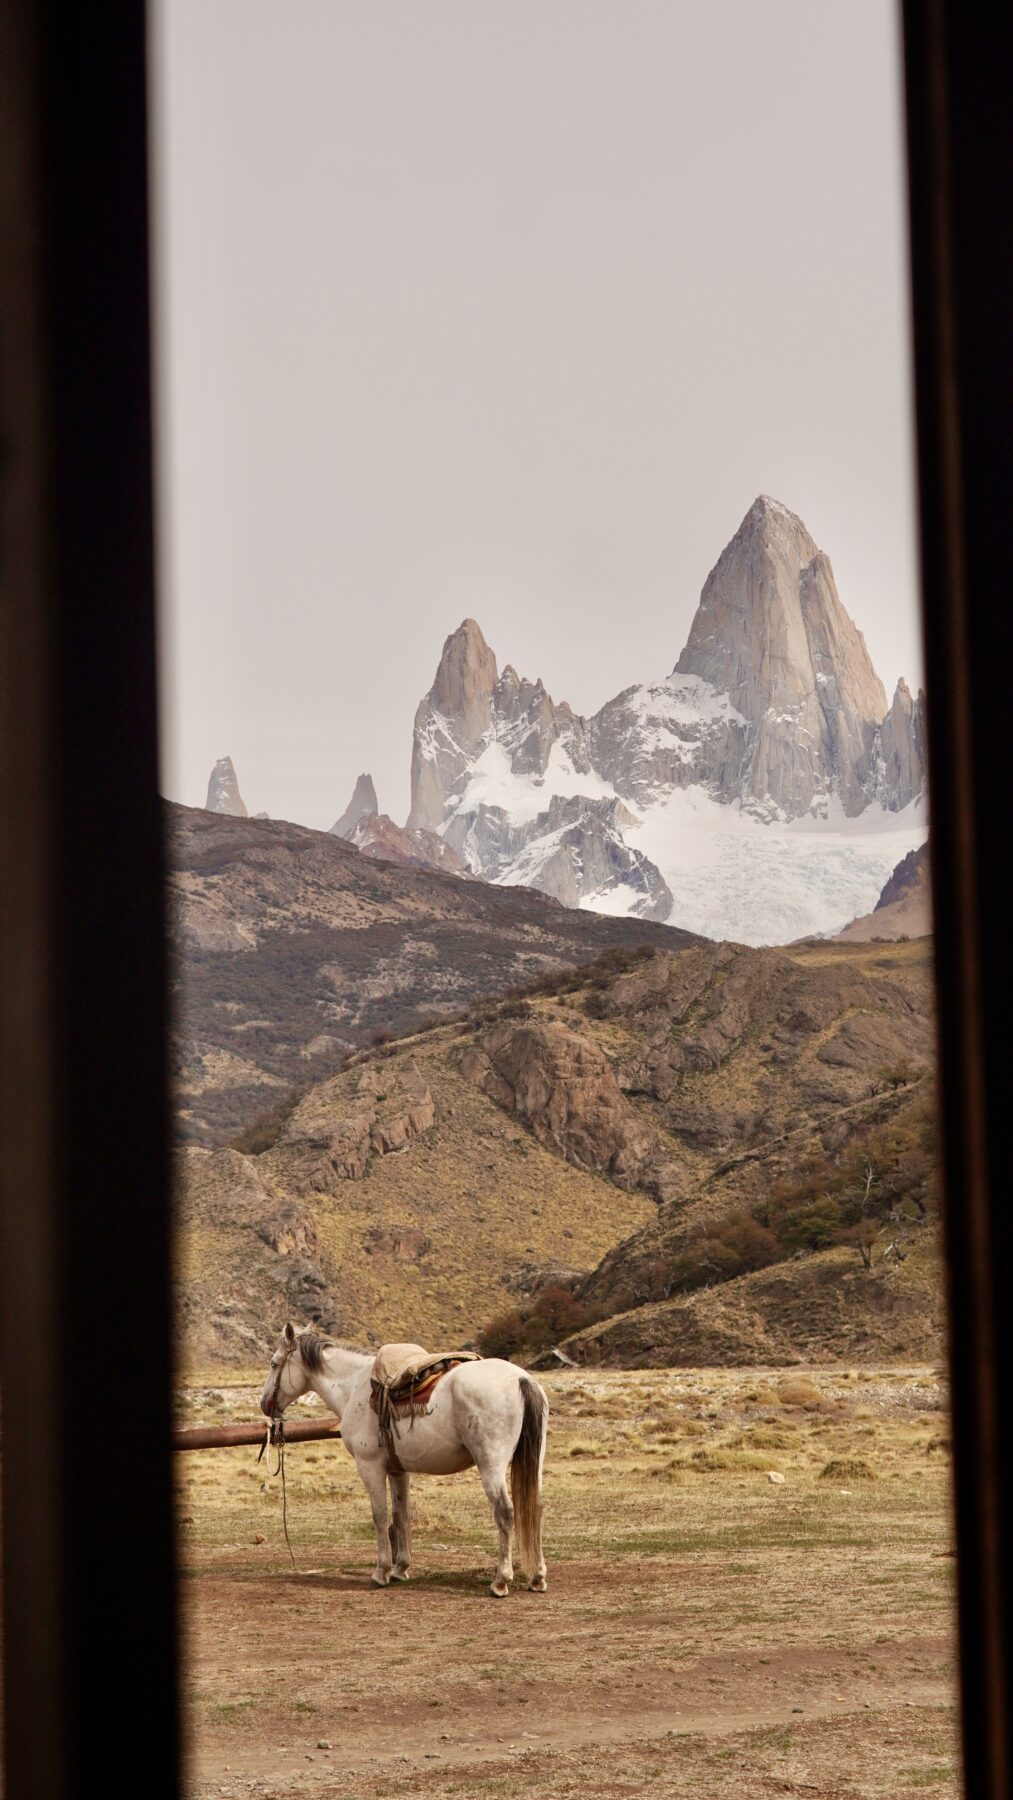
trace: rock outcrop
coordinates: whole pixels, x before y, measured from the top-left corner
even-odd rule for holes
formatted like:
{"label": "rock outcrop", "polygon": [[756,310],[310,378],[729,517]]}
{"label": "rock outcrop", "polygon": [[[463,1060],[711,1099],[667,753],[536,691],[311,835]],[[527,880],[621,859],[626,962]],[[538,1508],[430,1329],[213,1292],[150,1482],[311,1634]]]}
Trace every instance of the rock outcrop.
{"label": "rock outcrop", "polygon": [[646,1168],[653,1140],[621,1092],[613,1068],[596,1044],[562,1024],[539,1021],[496,1025],[460,1054],[462,1071],[492,1099],[525,1120],[540,1143],[550,1146],[574,1166],[606,1175],[619,1186],[633,1186]]}
{"label": "rock outcrop", "polygon": [[631,916],[664,921],[672,911],[672,894],[657,868],[635,845],[627,844],[624,831],[636,828],[637,821],[620,800],[553,797],[546,812],[537,816],[534,831],[519,836],[508,830],[504,835],[505,845],[517,844],[509,863],[510,882],[534,886],[571,907],[594,903],[620,891],[626,897],[625,911]]}
{"label": "rock outcrop", "polygon": [[415,1062],[409,1059],[395,1071],[381,1073],[374,1067],[366,1067],[358,1078],[351,1106],[345,1098],[341,1081],[325,1084],[293,1110],[274,1147],[260,1158],[269,1179],[274,1169],[285,1169],[289,1190],[297,1194],[334,1193],[342,1182],[363,1180],[372,1159],[405,1149],[432,1127],[435,1115],[433,1097]]}
{"label": "rock outcrop", "polygon": [[842,940],[854,942],[885,941],[926,936],[932,931],[932,916],[928,843],[902,858],[885,885],[873,912],[854,920],[838,934]]}
{"label": "rock outcrop", "polygon": [[302,1201],[283,1191],[268,1177],[261,1162],[230,1149],[211,1151],[188,1148],[178,1154],[175,1184],[178,1290],[175,1328],[188,1353],[202,1361],[260,1361],[270,1350],[281,1322],[288,1316],[313,1321],[330,1331],[337,1326],[333,1283],[322,1261],[324,1254],[314,1217]]}
{"label": "rock outcrop", "polygon": [[363,773],[358,776],[350,801],[345,810],[330,829],[332,834],[344,839],[350,838],[361,820],[377,817],[379,810],[377,796],[371,774]]}
{"label": "rock outcrop", "polygon": [[240,794],[236,773],[231,757],[225,756],[216,762],[209,779],[205,810],[230,816],[245,818],[249,816],[247,807]]}
{"label": "rock outcrop", "polygon": [[344,837],[364,854],[373,858],[406,866],[436,869],[464,876],[470,875],[467,868],[446,839],[433,832],[419,828],[400,827],[386,814],[364,814]]}
{"label": "rock outcrop", "polygon": [[928,843],[909,854],[898,864],[883,889],[875,910],[882,911],[889,908],[916,890],[925,890],[929,874],[929,854]]}

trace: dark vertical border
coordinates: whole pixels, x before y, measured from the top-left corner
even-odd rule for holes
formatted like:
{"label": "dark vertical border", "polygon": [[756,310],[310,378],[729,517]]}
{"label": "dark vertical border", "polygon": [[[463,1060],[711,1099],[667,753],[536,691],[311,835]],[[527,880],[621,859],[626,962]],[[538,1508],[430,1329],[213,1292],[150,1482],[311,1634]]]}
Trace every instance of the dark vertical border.
{"label": "dark vertical border", "polygon": [[178,1790],[170,1464],[169,1240],[166,1168],[162,856],[157,771],[147,206],[145,8],[138,0],[65,8],[50,0],[5,0],[0,16],[3,249],[0,270],[2,468],[0,472],[0,1097],[5,1767],[10,1800],[121,1793],[169,1796]]}
{"label": "dark vertical border", "polygon": [[1003,854],[1010,844],[1013,721],[1007,684],[1013,676],[1013,599],[1010,579],[1009,412],[1013,394],[1010,361],[1010,70],[1008,9],[953,0],[905,0],[904,18],[922,566],[929,716],[934,898],[950,1294],[965,1778],[969,1796],[1007,1796],[1010,1783],[1010,1455],[1013,1430],[1011,1244],[1011,910]]}
{"label": "dark vertical border", "polygon": [[[7,1792],[14,1797],[175,1790],[177,1757],[168,1433],[169,1347],[160,833],[156,789],[143,8],[135,3],[63,10],[41,0],[6,0],[2,11],[0,121],[4,154],[0,531],[0,1166],[3,1202],[1,1359],[4,1405],[4,1599]],[[1005,1796],[1009,1786],[1010,1323],[1009,908],[999,858],[1009,839],[1009,700],[1013,639],[1006,534],[1010,373],[1008,30],[1003,9],[909,0],[904,7],[923,568],[930,717],[937,956],[949,1239],[966,1773],[969,1794]]]}

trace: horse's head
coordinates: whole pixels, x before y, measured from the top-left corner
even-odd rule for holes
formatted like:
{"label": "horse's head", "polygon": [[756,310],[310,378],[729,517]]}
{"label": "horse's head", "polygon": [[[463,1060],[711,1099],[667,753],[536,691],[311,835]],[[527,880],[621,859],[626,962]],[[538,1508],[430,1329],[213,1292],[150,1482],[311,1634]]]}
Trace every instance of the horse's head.
{"label": "horse's head", "polygon": [[260,1408],[269,1419],[280,1416],[291,1403],[308,1390],[310,1382],[300,1348],[300,1336],[291,1323],[287,1321],[271,1360],[269,1371],[260,1399]]}

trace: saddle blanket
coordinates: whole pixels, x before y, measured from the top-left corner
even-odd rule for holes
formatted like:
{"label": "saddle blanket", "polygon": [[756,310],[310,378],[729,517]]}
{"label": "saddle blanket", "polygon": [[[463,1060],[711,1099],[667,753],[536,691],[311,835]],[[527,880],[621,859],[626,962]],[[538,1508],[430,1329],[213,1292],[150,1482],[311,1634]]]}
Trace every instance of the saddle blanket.
{"label": "saddle blanket", "polygon": [[371,1373],[371,1403],[375,1411],[379,1410],[380,1396],[384,1401],[384,1411],[390,1410],[398,1416],[426,1411],[434,1388],[445,1373],[464,1362],[481,1359],[473,1352],[432,1353],[417,1344],[397,1343],[382,1346],[375,1358]]}
{"label": "saddle blanket", "polygon": [[407,1343],[382,1345],[375,1358],[371,1373],[371,1391],[370,1404],[378,1419],[379,1444],[385,1452],[388,1474],[404,1473],[398,1456],[393,1431],[394,1421],[409,1417],[412,1421],[427,1412],[434,1388],[447,1372],[462,1363],[481,1359],[474,1353],[462,1351],[434,1355],[418,1345]]}

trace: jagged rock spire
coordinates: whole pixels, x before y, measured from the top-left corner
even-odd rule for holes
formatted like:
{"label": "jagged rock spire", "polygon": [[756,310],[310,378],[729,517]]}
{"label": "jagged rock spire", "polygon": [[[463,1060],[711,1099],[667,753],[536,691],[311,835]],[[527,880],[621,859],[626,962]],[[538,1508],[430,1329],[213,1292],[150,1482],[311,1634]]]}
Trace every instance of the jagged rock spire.
{"label": "jagged rock spire", "polygon": [[379,812],[377,797],[373,781],[370,773],[362,773],[358,777],[350,800],[345,810],[331,828],[331,834],[347,839],[351,836],[360,820],[377,816]]}
{"label": "jagged rock spire", "polygon": [[697,675],[725,695],[750,726],[744,767],[737,777],[745,798],[772,805],[787,818],[803,814],[820,795],[838,793],[848,814],[860,812],[868,800],[876,733],[886,713],[886,696],[861,634],[839,599],[830,563],[797,516],[767,495],[758,496],[709,576],[675,673]]}
{"label": "jagged rock spire", "polygon": [[462,749],[473,751],[489,726],[492,698],[498,677],[495,655],[487,644],[477,623],[467,617],[445,642],[429,698],[434,709],[456,724],[455,736]]}
{"label": "jagged rock spire", "polygon": [[927,774],[925,696],[921,690],[915,698],[902,677],[898,682],[890,709],[883,723],[880,738],[880,781],[879,796],[892,810],[900,810],[925,790]]}
{"label": "jagged rock spire", "polygon": [[[479,753],[494,743],[513,775],[544,776],[553,747],[561,739],[572,767],[586,772],[590,766],[584,741],[584,724],[565,703],[555,704],[540,680],[521,679],[510,663],[498,675],[496,660],[475,621],[467,618],[445,643],[433,685],[417,709],[414,726],[412,769],[412,801],[408,829],[440,830],[446,824],[448,807]],[[463,842],[454,845],[463,854]]]}
{"label": "jagged rock spire", "polygon": [[493,697],[498,679],[496,659],[476,622],[468,617],[445,641],[432,687],[420,703],[415,716],[411,777],[411,807],[406,828],[436,830],[443,822],[446,798],[455,781],[475,756],[491,725]]}
{"label": "jagged rock spire", "polygon": [[205,809],[216,813],[239,817],[248,817],[248,809],[240,794],[236,773],[231,757],[225,756],[216,762],[209,779]]}

